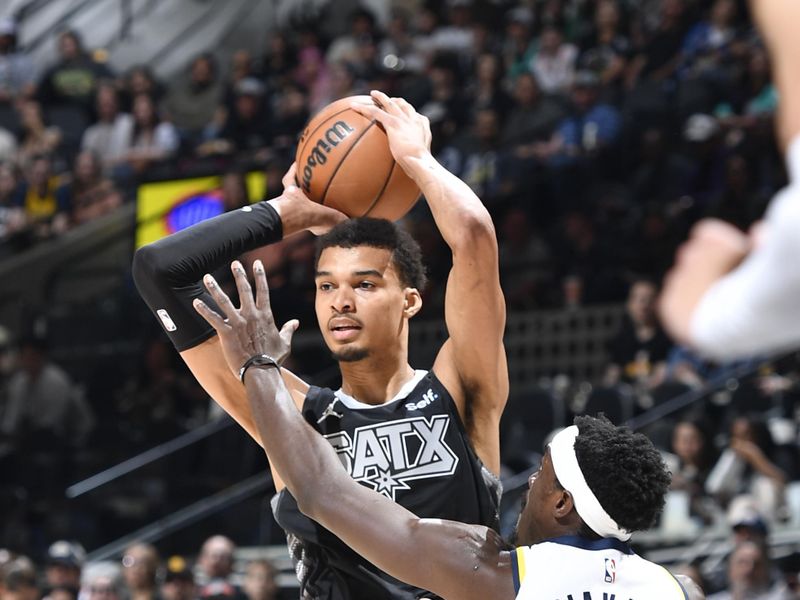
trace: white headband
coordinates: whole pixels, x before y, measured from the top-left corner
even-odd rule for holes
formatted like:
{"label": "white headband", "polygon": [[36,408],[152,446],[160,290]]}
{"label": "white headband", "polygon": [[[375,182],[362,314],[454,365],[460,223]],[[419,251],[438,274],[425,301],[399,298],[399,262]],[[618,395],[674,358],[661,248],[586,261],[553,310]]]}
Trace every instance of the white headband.
{"label": "white headband", "polygon": [[569,491],[573,498],[575,509],[583,521],[595,532],[603,537],[611,537],[624,541],[630,540],[631,533],[622,528],[609,516],[587,484],[579,465],[574,449],[574,442],[579,433],[577,426],[573,425],[564,429],[555,436],[549,445],[551,458],[556,477],[565,490]]}

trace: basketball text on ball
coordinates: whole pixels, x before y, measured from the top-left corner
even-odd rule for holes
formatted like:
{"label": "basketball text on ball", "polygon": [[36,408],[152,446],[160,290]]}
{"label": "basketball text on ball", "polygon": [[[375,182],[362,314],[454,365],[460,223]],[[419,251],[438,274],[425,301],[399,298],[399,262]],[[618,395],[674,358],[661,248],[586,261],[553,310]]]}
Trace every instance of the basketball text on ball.
{"label": "basketball text on ball", "polygon": [[343,120],[339,120],[319,137],[309,154],[303,169],[302,180],[302,188],[306,193],[310,192],[311,184],[315,165],[321,165],[327,163],[327,154],[355,130]]}

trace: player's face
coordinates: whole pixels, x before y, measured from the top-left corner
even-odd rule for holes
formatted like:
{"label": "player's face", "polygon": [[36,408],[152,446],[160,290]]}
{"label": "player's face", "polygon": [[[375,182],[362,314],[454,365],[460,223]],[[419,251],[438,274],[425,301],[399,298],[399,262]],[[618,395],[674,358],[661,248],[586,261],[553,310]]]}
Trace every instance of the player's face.
{"label": "player's face", "polygon": [[319,326],[328,347],[336,360],[350,362],[361,360],[382,349],[395,347],[405,326],[407,293],[409,289],[403,288],[391,258],[390,250],[362,246],[352,248],[330,247],[322,251],[317,266],[315,307]]}
{"label": "player's face", "polygon": [[549,448],[543,458],[538,471],[529,478],[529,489],[516,527],[516,544],[521,545],[531,545],[559,534],[554,527],[555,523],[552,513],[553,504],[563,495],[563,490],[558,484],[551,461]]}

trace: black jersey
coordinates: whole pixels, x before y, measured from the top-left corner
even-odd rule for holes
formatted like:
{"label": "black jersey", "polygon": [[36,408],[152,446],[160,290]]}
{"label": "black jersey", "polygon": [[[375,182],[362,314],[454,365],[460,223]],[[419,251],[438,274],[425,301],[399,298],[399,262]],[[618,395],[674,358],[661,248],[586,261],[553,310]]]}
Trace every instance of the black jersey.
{"label": "black jersey", "polygon": [[[420,517],[445,519],[498,528],[498,512],[501,489],[499,480],[487,470],[474,452],[451,396],[433,373],[419,371],[391,402],[376,406],[362,404],[342,392],[311,386],[302,408],[305,419],[333,445],[351,476],[360,483],[392,499]],[[277,522],[285,529],[301,588],[301,598],[317,600],[410,600],[421,598],[435,598],[432,594],[396,580],[359,556],[330,532],[299,512],[295,499],[284,489],[273,500],[273,509]]]}

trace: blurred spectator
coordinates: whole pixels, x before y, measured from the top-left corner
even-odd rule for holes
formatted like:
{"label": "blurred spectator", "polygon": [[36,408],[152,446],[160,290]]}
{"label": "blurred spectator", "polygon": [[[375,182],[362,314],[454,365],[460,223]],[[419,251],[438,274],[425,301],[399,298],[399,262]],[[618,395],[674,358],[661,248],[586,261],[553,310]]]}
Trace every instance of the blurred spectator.
{"label": "blurred spectator", "polygon": [[129,592],[129,600],[161,600],[156,579],[159,563],[158,551],[152,545],[145,543],[137,543],[127,548],[122,558],[123,576]]}
{"label": "blurred spectator", "polygon": [[627,382],[651,390],[663,381],[666,360],[671,344],[658,322],[655,310],[655,302],[658,290],[655,284],[648,280],[637,280],[630,286],[626,308],[626,317],[620,330],[609,342],[608,349],[610,359],[605,376],[606,385],[614,385],[619,382]]}
{"label": "blurred spectator", "polygon": [[263,75],[269,89],[276,90],[289,82],[293,72],[297,65],[297,57],[295,49],[287,33],[283,32],[268,32],[267,37],[267,48],[263,58],[262,65]]}
{"label": "blurred spectator", "polygon": [[92,115],[96,89],[101,81],[113,79],[113,75],[106,65],[96,61],[85,52],[79,35],[73,31],[65,31],[58,38],[59,61],[44,73],[38,89],[38,97],[44,107],[69,105],[81,109],[87,119]]}
{"label": "blurred spectator", "polygon": [[647,35],[639,47],[634,50],[634,57],[629,65],[626,75],[626,84],[629,90],[643,81],[661,82],[671,77],[677,68],[680,58],[680,51],[686,31],[685,16],[685,0],[662,0],[660,9],[657,29],[651,34]]}
{"label": "blurred spectator", "polygon": [[43,596],[42,600],[78,600],[78,593],[77,589],[70,588],[63,586],[58,586],[51,589]]}
{"label": "blurred spectator", "polygon": [[168,439],[185,431],[202,418],[202,412],[207,400],[205,393],[183,366],[177,362],[177,357],[172,348],[164,339],[157,337],[147,342],[141,354],[137,371],[114,392],[120,428],[126,437],[136,445],[158,442]]}
{"label": "blurred spectator", "polygon": [[115,88],[110,85],[102,85],[97,89],[96,99],[97,121],[85,130],[80,149],[91,151],[101,158],[106,173],[110,173],[112,168],[125,157],[130,148],[134,127],[134,119],[130,114],[120,113],[118,94]]}
{"label": "blurred spectator", "polygon": [[0,433],[17,441],[19,451],[59,454],[63,449],[79,447],[85,442],[94,425],[93,415],[80,390],[71,380],[64,370],[48,358],[46,344],[41,339],[29,338],[19,343],[19,370],[11,377],[8,387],[8,401],[0,428]]}
{"label": "blurred spectator", "polygon": [[378,53],[379,63],[385,68],[400,72],[419,74],[425,69],[426,57],[419,47],[418,38],[412,34],[410,27],[410,18],[408,13],[400,7],[394,7],[391,17],[387,27],[386,36],[380,43],[378,47]]}
{"label": "blurred spectator", "polygon": [[128,593],[122,575],[121,567],[117,564],[112,562],[97,562],[87,564],[83,571],[81,579],[81,597],[87,600],[128,600]]}
{"label": "blurred spectator", "polygon": [[0,569],[0,576],[2,579],[2,585],[0,585],[0,600],[37,600],[40,596],[37,580],[35,566],[32,561],[26,557],[18,557],[5,564]]}
{"label": "blurred spectator", "polygon": [[745,542],[738,546],[729,557],[728,566],[728,577],[727,588],[723,591],[708,596],[708,600],[791,600],[793,596],[786,589],[783,583],[779,581],[775,582],[771,579],[770,559],[764,546],[751,542]]}
{"label": "blurred spectator", "polygon": [[152,98],[145,94],[139,94],[134,98],[133,107],[133,126],[129,148],[123,157],[126,165],[138,175],[142,174],[155,163],[167,160],[173,156],[178,149],[180,141],[176,128],[170,123],[160,119]]}
{"label": "blurred spectator", "polygon": [[110,179],[104,177],[100,160],[94,152],[87,150],[79,153],[75,158],[71,181],[59,187],[56,193],[58,198],[59,205],[71,207],[70,220],[72,225],[79,225],[108,213],[122,204],[122,196]]}
{"label": "blurred spectator", "polygon": [[580,43],[580,52],[578,63],[580,69],[594,72],[599,76],[601,83],[609,89],[616,91],[621,84],[631,51],[631,42],[621,31],[622,25],[619,6],[616,0],[600,0],[596,5],[594,17],[594,25],[590,33],[584,37]]}
{"label": "blurred spectator", "polygon": [[501,196],[504,172],[503,158],[499,143],[499,115],[494,108],[485,108],[474,112],[474,121],[469,132],[454,139],[452,143],[440,152],[439,157],[445,167],[465,182],[486,203]]}
{"label": "blurred spectator", "polygon": [[513,97],[514,103],[505,121],[501,141],[506,146],[517,147],[515,151],[523,159],[531,156],[536,143],[548,139],[566,112],[560,104],[549,97],[543,95],[533,75],[529,73],[521,73],[514,82]]}
{"label": "blurred spectator", "polygon": [[725,220],[745,231],[762,216],[769,198],[759,194],[756,188],[756,183],[750,163],[743,154],[734,154],[726,158],[723,186],[716,196],[711,198],[705,216]]}
{"label": "blurred spectator", "polygon": [[204,128],[212,121],[222,96],[222,88],[217,71],[216,62],[210,54],[201,54],[193,59],[188,70],[188,76],[172,83],[169,88],[164,104],[168,120],[174,124],[182,138],[190,144],[195,144],[201,140]]}
{"label": "blurred spectator", "polygon": [[358,53],[358,47],[360,39],[364,36],[371,36],[375,34],[375,17],[369,10],[360,7],[353,11],[350,17],[350,31],[346,34],[336,37],[330,45],[325,56],[326,62],[330,64],[343,63],[355,63],[359,60]]}
{"label": "blurred spectator", "polygon": [[715,459],[712,437],[705,422],[697,419],[685,419],[678,422],[673,429],[671,440],[671,454],[665,454],[665,461],[672,475],[671,490],[686,491],[689,497],[691,515],[701,518],[706,524],[711,524],[714,515],[713,501],[706,495],[704,485]]}
{"label": "blurred spectator", "polygon": [[86,555],[84,548],[78,542],[59,540],[49,546],[45,561],[45,569],[46,585],[48,589],[63,587],[71,590],[77,595],[81,584],[81,575]]}
{"label": "blurred spectator", "polygon": [[572,44],[564,41],[562,32],[554,27],[547,27],[542,32],[540,37],[539,48],[530,65],[531,70],[543,92],[548,93],[559,93],[566,92],[572,84],[575,76],[575,66],[578,54],[577,48]]}
{"label": "blurred spectator", "polygon": [[244,171],[236,169],[230,169],[222,175],[221,188],[223,206],[223,210],[227,212],[238,209],[250,204],[250,200]]}
{"label": "blurred spectator", "polygon": [[715,0],[710,11],[709,19],[695,24],[687,33],[681,48],[681,76],[688,77],[710,76],[718,79],[724,75],[718,71],[723,67],[723,61],[729,57],[737,34],[735,23],[737,16],[737,0]]}
{"label": "blurred spectator", "polygon": [[198,591],[198,597],[204,599],[213,598],[217,600],[222,599],[247,600],[240,587],[231,581],[231,577],[233,570],[233,555],[235,548],[233,541],[223,535],[215,535],[205,541],[202,547],[198,561],[199,570],[203,577],[203,582]]}
{"label": "blurred spectator", "polygon": [[298,132],[302,131],[309,119],[309,112],[306,92],[299,84],[289,81],[273,96],[273,148],[278,152],[284,152],[293,157]]}
{"label": "blurred spectator", "polygon": [[446,24],[442,24],[434,30],[430,40],[433,52],[449,52],[457,54],[470,55],[474,48],[474,39],[471,25],[472,19],[472,0],[446,0],[447,15]]}
{"label": "blurred spectator", "polygon": [[124,112],[133,112],[133,102],[136,96],[143,94],[149,96],[157,106],[160,104],[165,92],[164,88],[147,65],[138,65],[131,68],[127,73],[121,83],[120,96],[120,103]]}
{"label": "blurred spectator", "polygon": [[263,84],[255,78],[246,78],[236,83],[234,107],[225,117],[224,124],[215,139],[204,143],[197,149],[200,154],[221,153],[232,153],[236,154],[246,152],[250,158],[265,160],[266,151],[272,139],[271,122],[265,106],[264,96],[265,90]]}
{"label": "blurred spectator", "polygon": [[548,159],[555,166],[566,166],[576,164],[586,164],[589,158],[602,158],[603,154],[610,151],[619,138],[621,131],[621,117],[619,111],[611,105],[600,100],[600,83],[596,74],[584,71],[577,74],[571,91],[572,111],[559,125],[549,144],[538,155]]}
{"label": "blurred spectator", "polygon": [[533,13],[527,6],[519,6],[512,9],[507,13],[503,52],[506,70],[511,81],[516,82],[517,77],[524,73],[530,73],[530,65],[537,51],[538,46],[532,35]]}
{"label": "blurred spectator", "polygon": [[543,239],[535,233],[527,213],[521,207],[510,207],[503,218],[499,228],[502,241],[499,245],[499,258],[501,277],[507,305],[510,310],[524,310],[543,305],[546,301],[539,292],[541,284],[545,283],[548,273],[548,264],[550,257],[550,251]]}
{"label": "blurred spectator", "polygon": [[244,579],[243,588],[248,600],[277,600],[279,590],[275,579],[276,573],[274,566],[268,560],[252,560],[246,565]]}
{"label": "blurred spectator", "polygon": [[33,100],[29,100],[18,103],[21,128],[18,141],[17,159],[19,164],[25,166],[37,155],[53,155],[58,148],[62,138],[60,128],[52,126],[46,126],[43,117],[39,103]]}
{"label": "blurred spectator", "polygon": [[746,496],[738,496],[730,504],[727,515],[727,521],[732,530],[734,548],[745,542],[752,542],[763,546],[767,545],[769,530],[766,517],[758,511],[753,498]]}
{"label": "blurred spectator", "polygon": [[43,239],[65,232],[68,226],[71,207],[60,203],[65,200],[57,198],[56,190],[59,186],[59,178],[53,175],[51,159],[45,155],[40,155],[32,158],[29,164],[25,169],[25,177],[21,190],[21,198],[26,220],[26,225],[31,231],[34,239]]}
{"label": "blurred spectator", "polygon": [[18,181],[18,171],[11,162],[0,162],[0,242],[5,242],[17,232],[23,229],[26,220],[21,197],[21,188]]}
{"label": "blurred spectator", "polygon": [[161,588],[161,597],[165,600],[195,600],[197,597],[193,573],[189,565],[182,556],[171,556],[166,562],[164,578]]}
{"label": "blurred spectator", "polygon": [[738,417],[731,423],[728,446],[713,468],[706,482],[706,489],[726,505],[736,496],[746,494],[754,499],[755,506],[760,513],[777,518],[782,514],[780,510],[784,501],[783,492],[787,474],[775,463],[774,450],[775,446],[768,428],[761,419],[750,417]]}
{"label": "blurred spectator", "polygon": [[234,52],[232,56],[224,92],[223,103],[226,110],[230,111],[234,109],[237,94],[236,89],[239,82],[249,78],[253,78],[258,79],[252,55],[246,49],[239,49]]}
{"label": "blurred spectator", "polygon": [[9,17],[0,19],[0,106],[4,104],[12,104],[16,98],[28,98],[32,96],[35,90],[35,84],[37,75],[36,66],[29,56],[17,49],[17,29],[15,21]]}
{"label": "blurred spectator", "polygon": [[512,100],[503,88],[504,68],[499,56],[492,53],[484,53],[477,57],[475,75],[467,91],[471,104],[472,112],[485,109],[493,109],[498,114],[501,121],[507,114],[512,105]]}

